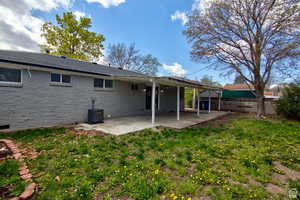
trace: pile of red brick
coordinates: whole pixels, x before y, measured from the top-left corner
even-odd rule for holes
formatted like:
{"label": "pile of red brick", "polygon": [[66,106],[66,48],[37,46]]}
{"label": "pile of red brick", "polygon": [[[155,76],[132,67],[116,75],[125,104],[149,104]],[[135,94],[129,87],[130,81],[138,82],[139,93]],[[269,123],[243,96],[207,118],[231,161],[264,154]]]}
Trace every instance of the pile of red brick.
{"label": "pile of red brick", "polygon": [[32,175],[29,170],[25,162],[20,149],[18,149],[18,148],[13,141],[6,139],[0,139],[0,142],[3,142],[12,153],[14,159],[18,160],[20,164],[19,171],[19,173],[22,179],[26,181],[31,182],[25,189],[25,190],[19,197],[15,197],[10,200],[26,200],[33,196],[34,193],[36,188],[36,183],[32,182]]}

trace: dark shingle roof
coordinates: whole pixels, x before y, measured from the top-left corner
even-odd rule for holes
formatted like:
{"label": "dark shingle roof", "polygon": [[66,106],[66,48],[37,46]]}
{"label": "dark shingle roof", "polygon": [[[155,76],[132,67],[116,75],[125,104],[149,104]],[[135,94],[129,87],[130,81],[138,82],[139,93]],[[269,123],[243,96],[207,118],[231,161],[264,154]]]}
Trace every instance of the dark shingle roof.
{"label": "dark shingle roof", "polygon": [[110,76],[133,76],[146,77],[144,74],[137,72],[129,70],[120,69],[116,67],[111,67],[99,64],[95,64],[90,62],[86,62],[57,56],[41,53],[26,52],[18,51],[0,50],[0,62],[8,62],[26,65],[30,65],[35,66],[47,68],[57,69],[84,73],[101,75]]}

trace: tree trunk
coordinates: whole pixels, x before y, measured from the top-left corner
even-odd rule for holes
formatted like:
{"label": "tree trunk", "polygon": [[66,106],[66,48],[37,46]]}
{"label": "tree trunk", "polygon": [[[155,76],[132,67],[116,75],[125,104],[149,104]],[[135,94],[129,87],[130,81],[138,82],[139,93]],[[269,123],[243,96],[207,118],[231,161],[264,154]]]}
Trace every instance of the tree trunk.
{"label": "tree trunk", "polygon": [[260,91],[256,90],[257,98],[257,117],[263,117],[261,116],[265,115],[265,106],[264,95],[264,91]]}

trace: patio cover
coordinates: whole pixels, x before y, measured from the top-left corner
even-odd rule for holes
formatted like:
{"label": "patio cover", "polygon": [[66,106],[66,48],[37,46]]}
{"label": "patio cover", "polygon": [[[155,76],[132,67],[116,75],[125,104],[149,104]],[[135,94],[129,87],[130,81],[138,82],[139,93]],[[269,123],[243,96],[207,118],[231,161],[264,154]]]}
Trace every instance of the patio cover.
{"label": "patio cover", "polygon": [[137,82],[148,83],[156,82],[156,84],[158,84],[170,86],[175,86],[186,87],[202,89],[213,90],[222,90],[223,88],[219,86],[207,84],[204,84],[198,81],[190,80],[185,78],[177,77],[158,77],[148,76],[142,77],[136,76],[115,76],[114,79],[119,80]]}
{"label": "patio cover", "polygon": [[[145,77],[137,76],[114,76],[113,78],[117,80],[136,82],[145,83],[150,85],[151,83],[152,87],[152,103],[151,107],[152,115],[152,126],[155,127],[155,110],[156,86],[161,85],[163,85],[177,87],[177,119],[179,122],[180,118],[180,87],[188,87],[198,89],[198,93],[199,93],[199,89],[214,90],[222,90],[223,88],[218,86],[212,85],[204,84],[200,82],[187,79],[178,77],[161,77],[143,76]],[[197,112],[197,113],[199,117],[199,104]],[[209,111],[210,113],[210,108]]]}

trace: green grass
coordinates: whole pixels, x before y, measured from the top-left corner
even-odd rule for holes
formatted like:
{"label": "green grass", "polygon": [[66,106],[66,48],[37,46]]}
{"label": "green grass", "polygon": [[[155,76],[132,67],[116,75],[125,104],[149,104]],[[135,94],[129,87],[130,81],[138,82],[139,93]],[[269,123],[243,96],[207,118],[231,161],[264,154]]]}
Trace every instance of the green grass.
{"label": "green grass", "polygon": [[[176,131],[167,129],[158,133],[147,130],[118,137],[107,135],[88,136],[65,133],[65,129],[47,129],[13,133],[0,135],[0,139],[10,137],[26,146],[30,146],[40,153],[36,160],[25,160],[34,176],[34,181],[40,185],[37,199],[61,200],[66,199],[139,199],[186,199],[204,196],[208,196],[212,199],[270,199],[271,195],[266,192],[264,188],[256,185],[250,185],[248,179],[250,177],[264,185],[270,182],[272,173],[279,171],[272,166],[273,161],[279,161],[292,169],[299,169],[300,159],[300,123],[279,119],[257,120],[244,117],[233,121],[218,128],[200,127]],[[250,187],[232,184],[229,180],[249,184]],[[299,181],[290,182],[290,188],[299,188]],[[274,196],[273,198],[282,198]]]}
{"label": "green grass", "polygon": [[[18,173],[19,164],[18,161],[14,160],[3,160],[5,161],[0,161],[0,189],[1,187],[5,187],[9,188],[10,193],[9,194],[11,197],[20,195],[24,190],[26,185],[27,184],[23,181],[21,179]],[[0,195],[0,199],[2,199],[1,197]]]}

